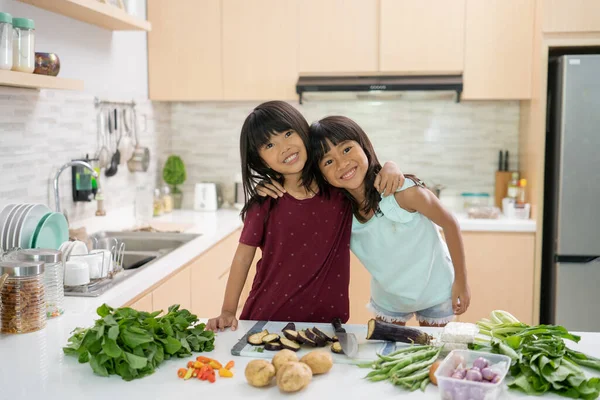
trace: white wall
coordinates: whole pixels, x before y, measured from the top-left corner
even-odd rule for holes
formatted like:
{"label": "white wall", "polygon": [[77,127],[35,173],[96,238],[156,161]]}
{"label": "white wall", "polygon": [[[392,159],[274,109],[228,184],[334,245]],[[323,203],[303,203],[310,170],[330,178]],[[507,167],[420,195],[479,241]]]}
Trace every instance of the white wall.
{"label": "white wall", "polygon": [[[147,37],[146,32],[113,32],[23,3],[13,0],[0,0],[0,11],[9,13],[15,17],[31,18],[35,21],[36,31],[36,51],[57,53],[61,61],[60,77],[80,79],[85,80],[85,92],[97,96],[121,99],[142,98],[148,98]],[[135,0],[136,14],[145,17],[146,11],[145,0]]]}

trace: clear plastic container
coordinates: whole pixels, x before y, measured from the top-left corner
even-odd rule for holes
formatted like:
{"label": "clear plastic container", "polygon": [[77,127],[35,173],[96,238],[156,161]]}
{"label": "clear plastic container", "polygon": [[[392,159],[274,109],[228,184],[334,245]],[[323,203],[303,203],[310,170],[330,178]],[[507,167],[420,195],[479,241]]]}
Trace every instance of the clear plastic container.
{"label": "clear plastic container", "polygon": [[33,20],[25,18],[13,18],[13,25],[14,29],[13,38],[13,57],[12,70],[27,73],[32,73],[35,68],[35,25]]}
{"label": "clear plastic container", "polygon": [[[454,350],[448,355],[440,365],[435,374],[442,399],[447,400],[493,400],[497,399],[504,393],[505,389],[504,379],[509,369],[512,360],[507,356],[495,354],[465,350]],[[452,378],[451,376],[457,367],[462,363],[465,368],[470,368],[478,357],[483,357],[489,361],[492,369],[496,372],[500,379],[498,383],[483,382],[477,382]]]}
{"label": "clear plastic container", "polygon": [[43,262],[26,262],[14,260],[0,262],[0,274],[7,273],[8,277],[1,290],[0,332],[9,334],[34,332],[44,328],[46,324],[46,306],[44,284],[44,275],[45,267]]}
{"label": "clear plastic container", "polygon": [[13,63],[13,33],[12,16],[7,13],[0,12],[0,70],[11,70]]}
{"label": "clear plastic container", "polygon": [[64,266],[63,255],[61,251],[50,249],[23,249],[15,252],[11,254],[12,258],[22,261],[29,262],[42,262],[45,264],[44,281],[45,286],[46,314],[47,318],[53,318],[64,314]]}
{"label": "clear plastic container", "polygon": [[469,209],[479,207],[484,207],[489,206],[490,200],[490,195],[487,193],[462,193],[461,196],[463,204],[464,211],[468,212]]}

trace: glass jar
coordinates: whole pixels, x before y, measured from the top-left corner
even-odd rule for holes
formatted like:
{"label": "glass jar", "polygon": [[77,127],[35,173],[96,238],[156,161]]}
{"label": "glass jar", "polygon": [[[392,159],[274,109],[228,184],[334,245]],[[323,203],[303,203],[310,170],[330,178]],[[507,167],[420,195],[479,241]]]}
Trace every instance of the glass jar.
{"label": "glass jar", "polygon": [[164,213],[168,213],[172,212],[173,208],[173,198],[172,198],[170,189],[168,185],[164,185],[162,189],[162,193],[163,209]]}
{"label": "glass jar", "polygon": [[25,249],[14,252],[11,257],[19,261],[32,262],[43,262],[45,265],[44,279],[46,307],[46,318],[53,318],[64,314],[64,266],[63,255],[61,251],[50,249]]}
{"label": "glass jar", "polygon": [[163,214],[163,203],[160,189],[156,188],[154,192],[153,211],[153,216],[159,216]]}
{"label": "glass jar", "polygon": [[26,262],[14,260],[0,262],[0,275],[7,273],[8,277],[1,290],[0,333],[25,333],[37,331],[45,327],[46,323],[46,307],[44,285],[44,276],[45,266],[43,262]]}
{"label": "glass jar", "polygon": [[13,57],[13,33],[12,16],[7,13],[0,12],[0,70],[11,70],[13,63],[12,61]]}
{"label": "glass jar", "polygon": [[489,206],[490,199],[490,195],[487,193],[462,193],[461,196],[463,204],[464,211],[468,211],[473,208]]}
{"label": "glass jar", "polygon": [[35,68],[35,27],[33,19],[21,18],[13,18],[14,35],[13,36],[13,61],[12,70],[27,73],[32,73]]}

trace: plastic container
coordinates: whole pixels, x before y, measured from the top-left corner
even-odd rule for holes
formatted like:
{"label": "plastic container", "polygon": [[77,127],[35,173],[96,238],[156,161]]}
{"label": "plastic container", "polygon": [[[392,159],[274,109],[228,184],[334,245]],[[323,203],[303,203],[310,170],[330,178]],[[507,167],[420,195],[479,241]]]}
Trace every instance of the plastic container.
{"label": "plastic container", "polygon": [[43,262],[26,262],[15,260],[0,262],[0,274],[7,273],[8,277],[1,290],[0,333],[25,333],[37,331],[44,328],[46,324],[46,306],[44,284],[44,276],[45,266]]}
{"label": "plastic container", "polygon": [[13,18],[13,25],[14,29],[13,38],[13,61],[12,70],[27,73],[32,73],[35,68],[35,25],[33,19],[21,18]]}
{"label": "plastic container", "polygon": [[476,207],[484,207],[489,206],[490,200],[490,195],[487,193],[462,193],[461,198],[463,202],[463,208],[467,213],[469,209]]}
{"label": "plastic container", "polygon": [[50,249],[25,249],[14,252],[11,256],[17,260],[28,262],[43,262],[45,265],[44,279],[46,306],[46,318],[53,318],[64,314],[64,264],[63,255],[61,251]]}
{"label": "plastic container", "polygon": [[0,12],[0,70],[11,70],[13,63],[13,33],[12,16],[9,14]]}
{"label": "plastic container", "polygon": [[[487,353],[465,350],[454,350],[448,355],[440,365],[435,374],[442,399],[447,400],[494,400],[499,398],[505,391],[505,387],[504,380],[509,369],[511,362],[509,357],[502,355]],[[497,373],[500,378],[499,383],[477,382],[457,379],[450,377],[458,365],[462,363],[465,367],[470,368],[478,357],[483,357],[489,361],[493,370]]]}

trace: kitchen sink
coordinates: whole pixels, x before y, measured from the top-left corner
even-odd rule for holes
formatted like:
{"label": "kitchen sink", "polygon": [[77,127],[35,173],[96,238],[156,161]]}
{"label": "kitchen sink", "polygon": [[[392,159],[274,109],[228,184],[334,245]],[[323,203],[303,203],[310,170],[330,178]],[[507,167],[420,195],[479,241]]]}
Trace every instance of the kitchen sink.
{"label": "kitchen sink", "polygon": [[118,249],[123,245],[123,271],[117,274],[111,279],[107,279],[93,283],[85,287],[69,288],[65,287],[65,295],[72,296],[95,297],[100,295],[113,286],[138,272],[160,258],[181,246],[200,236],[199,234],[154,232],[110,231],[102,231],[89,236],[95,248]]}

